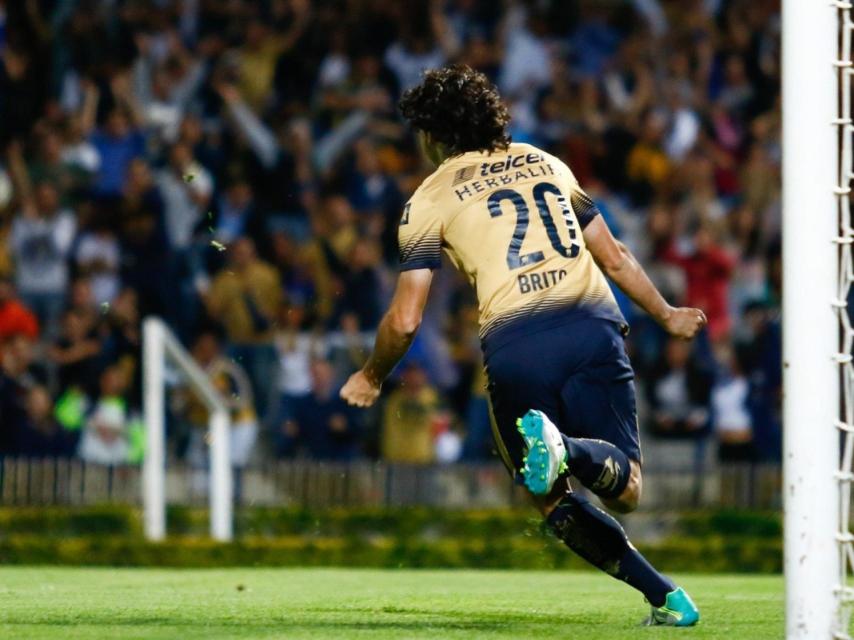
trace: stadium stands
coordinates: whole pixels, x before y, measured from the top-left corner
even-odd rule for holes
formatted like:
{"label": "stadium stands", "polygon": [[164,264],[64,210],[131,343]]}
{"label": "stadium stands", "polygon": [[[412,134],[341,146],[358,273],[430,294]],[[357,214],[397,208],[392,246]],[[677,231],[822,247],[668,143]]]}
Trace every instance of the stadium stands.
{"label": "stadium stands", "polygon": [[[779,19],[777,3],[767,0],[518,1],[270,0],[0,2],[0,456],[81,456],[89,462],[126,463],[140,459],[140,318],[151,313],[163,316],[228,392],[244,398],[234,403],[235,421],[260,437],[247,439],[240,464],[293,456],[339,461],[382,456],[419,463],[482,460],[492,455],[472,293],[451,268],[441,270],[423,328],[400,374],[413,388],[389,389],[383,409],[356,413],[337,401],[337,388],[362,362],[394,279],[397,221],[408,196],[429,171],[394,110],[397,97],[427,68],[459,60],[488,73],[511,104],[514,140],[536,143],[566,160],[613,227],[671,299],[706,310],[708,332],[692,346],[672,341],[620,298],[633,329],[629,339],[645,406],[640,409],[647,439],[715,445],[722,460],[775,461],[780,457],[780,258]],[[198,407],[175,392],[169,421],[173,457],[192,459],[200,445]],[[402,424],[416,432],[408,452]]]}

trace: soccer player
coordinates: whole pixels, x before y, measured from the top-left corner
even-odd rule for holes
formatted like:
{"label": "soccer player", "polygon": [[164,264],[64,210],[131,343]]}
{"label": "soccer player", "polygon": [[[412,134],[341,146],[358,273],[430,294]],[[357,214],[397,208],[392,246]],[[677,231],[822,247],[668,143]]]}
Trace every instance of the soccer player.
{"label": "soccer player", "polygon": [[606,275],[673,336],[690,340],[707,322],[702,310],[669,306],[626,247],[614,239],[598,210],[564,162],[530,145],[511,142],[506,130],[510,114],[486,76],[462,65],[427,72],[421,84],[405,92],[399,105],[402,113],[416,131],[424,154],[437,167],[405,205],[399,225],[400,275],[390,307],[379,326],[374,351],[362,369],[351,376],[340,393],[352,406],[367,407],[375,402],[385,379],[405,354],[419,328],[432,277],[444,251],[475,287],[479,303],[480,331],[498,451],[517,481],[526,486],[556,536],[585,560],[643,593],[653,608],[647,624],[687,626],[697,623],[700,614],[688,594],[659,572],[632,546],[618,521],[569,488],[570,474],[614,512],[627,513],[636,508],[641,494],[641,461],[632,370],[623,344],[627,326],[607,282]]}

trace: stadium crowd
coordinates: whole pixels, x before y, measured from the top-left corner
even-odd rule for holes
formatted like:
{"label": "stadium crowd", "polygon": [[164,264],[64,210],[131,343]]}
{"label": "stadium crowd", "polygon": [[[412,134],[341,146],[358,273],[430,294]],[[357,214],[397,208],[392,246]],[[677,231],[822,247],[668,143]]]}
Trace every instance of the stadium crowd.
{"label": "stadium crowd", "polygon": [[[346,377],[362,364],[395,279],[397,222],[407,197],[430,171],[396,113],[396,100],[426,69],[461,61],[490,75],[511,107],[513,139],[538,145],[567,161],[618,237],[633,250],[671,301],[705,309],[709,330],[693,344],[670,340],[623,297],[618,298],[632,326],[629,343],[638,374],[644,437],[713,439],[723,460],[776,460],[780,454],[780,201],[779,6],[772,0],[416,0],[0,0],[0,455],[73,455],[109,465],[137,461],[144,455],[140,371],[141,317],[162,315],[233,403],[233,463],[297,455],[338,461],[364,456],[416,463],[485,459],[493,451],[472,292],[451,267],[439,270],[420,335],[377,411],[355,412],[336,395]],[[205,410],[175,382],[169,422],[174,456],[195,460],[204,452]]]}

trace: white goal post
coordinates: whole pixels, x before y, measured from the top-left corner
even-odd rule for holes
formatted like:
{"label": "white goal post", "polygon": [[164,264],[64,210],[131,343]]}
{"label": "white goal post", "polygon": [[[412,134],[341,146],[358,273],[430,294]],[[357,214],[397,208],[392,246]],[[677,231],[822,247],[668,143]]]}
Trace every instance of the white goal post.
{"label": "white goal post", "polygon": [[230,541],[233,536],[233,518],[232,507],[233,495],[229,445],[230,416],[226,404],[212,385],[206,373],[196,364],[165,323],[157,317],[147,317],[143,323],[143,409],[147,437],[142,480],[144,516],[144,532],[147,539],[157,541],[165,539],[166,527],[165,465],[166,460],[165,441],[165,368],[167,359],[183,373],[190,385],[203,401],[209,412],[210,484],[209,488],[211,537],[219,541]]}
{"label": "white goal post", "polygon": [[848,529],[851,471],[851,442],[844,447],[846,455],[842,457],[840,443],[851,439],[852,421],[851,330],[845,305],[851,280],[851,240],[849,185],[851,179],[850,44],[850,4],[825,0],[784,0],[782,41],[783,187],[783,270],[784,478],[786,603],[786,637],[790,640],[848,639],[850,591],[847,582],[851,538]]}

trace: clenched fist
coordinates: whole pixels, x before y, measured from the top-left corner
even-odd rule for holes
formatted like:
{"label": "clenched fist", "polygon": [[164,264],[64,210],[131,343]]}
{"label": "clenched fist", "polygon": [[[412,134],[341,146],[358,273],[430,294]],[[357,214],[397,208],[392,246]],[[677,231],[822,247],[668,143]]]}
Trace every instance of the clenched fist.
{"label": "clenched fist", "polygon": [[699,332],[707,323],[707,319],[703,311],[698,308],[672,308],[670,314],[662,323],[667,332],[672,336],[684,339],[690,339],[696,336]]}
{"label": "clenched fist", "polygon": [[378,398],[382,385],[374,383],[361,369],[350,376],[348,380],[341,390],[340,395],[349,405],[364,408],[372,406]]}

